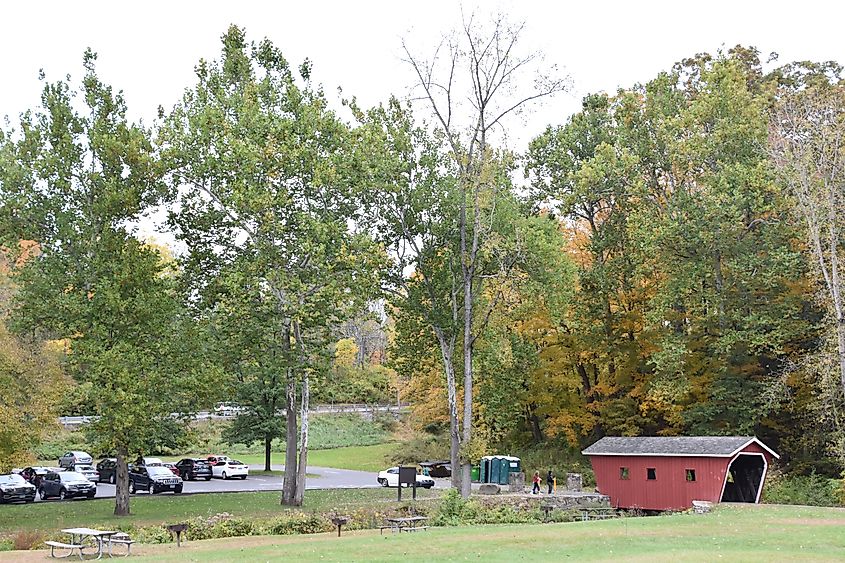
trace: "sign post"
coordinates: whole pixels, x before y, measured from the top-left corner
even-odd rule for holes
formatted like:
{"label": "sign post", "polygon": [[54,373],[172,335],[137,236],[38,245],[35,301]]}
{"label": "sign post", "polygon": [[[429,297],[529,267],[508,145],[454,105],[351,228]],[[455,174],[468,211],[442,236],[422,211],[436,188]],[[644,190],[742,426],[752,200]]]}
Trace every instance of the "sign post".
{"label": "sign post", "polygon": [[413,487],[413,499],[416,500],[416,489],[417,479],[416,481],[417,473],[415,467],[399,467],[398,492],[398,501],[401,501],[402,492],[402,485],[406,484]]}

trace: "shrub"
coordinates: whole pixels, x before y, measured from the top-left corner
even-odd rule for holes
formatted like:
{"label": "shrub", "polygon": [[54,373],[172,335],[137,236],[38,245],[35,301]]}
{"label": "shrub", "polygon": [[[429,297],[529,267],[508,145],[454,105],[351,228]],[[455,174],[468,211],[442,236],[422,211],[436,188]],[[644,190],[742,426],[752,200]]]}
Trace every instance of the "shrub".
{"label": "shrub", "polygon": [[279,535],[308,534],[330,531],[333,527],[332,523],[321,516],[316,514],[294,513],[277,518],[269,522],[264,529],[266,534]]}
{"label": "shrub", "polygon": [[786,504],[820,506],[839,506],[843,503],[841,493],[842,487],[842,481],[825,477],[814,472],[809,475],[797,475],[771,472],[767,479],[763,493],[764,502],[774,504]]}
{"label": "shrub", "polygon": [[79,450],[88,451],[93,454],[90,446],[83,432],[63,431],[51,439],[43,442],[34,449],[33,453],[38,460],[58,460],[65,452],[73,450]]}
{"label": "shrub", "polygon": [[132,530],[120,530],[130,534],[135,541],[146,544],[158,544],[169,543],[173,541],[172,534],[163,526],[157,526],[153,527],[148,527]]}
{"label": "shrub", "polygon": [[17,550],[29,550],[41,548],[45,539],[43,533],[38,531],[18,531],[12,538],[12,549]]}

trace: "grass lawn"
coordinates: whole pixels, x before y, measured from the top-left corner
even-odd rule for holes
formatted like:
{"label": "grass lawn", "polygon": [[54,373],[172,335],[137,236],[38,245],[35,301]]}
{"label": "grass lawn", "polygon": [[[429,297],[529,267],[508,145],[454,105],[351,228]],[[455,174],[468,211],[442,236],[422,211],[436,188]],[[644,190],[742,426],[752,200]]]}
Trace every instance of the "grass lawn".
{"label": "grass lawn", "polygon": [[[377,472],[382,470],[391,465],[388,457],[394,446],[389,442],[375,445],[363,446],[355,446],[318,450],[309,450],[308,457],[308,466],[326,467]],[[236,456],[238,460],[248,464],[264,464],[264,454],[245,454]],[[273,452],[271,459],[271,464],[284,464],[284,452],[277,453]]]}
{"label": "grass lawn", "polygon": [[[138,561],[357,561],[395,561],[428,563],[445,560],[508,561],[520,560],[537,561],[695,561],[828,561],[845,559],[845,536],[841,532],[845,519],[845,511],[838,509],[751,505],[747,506],[724,506],[707,515],[682,514],[669,516],[558,524],[504,525],[430,529],[416,534],[387,534],[381,537],[377,531],[349,533],[340,538],[331,534],[234,538],[188,542],[178,549],[173,544],[137,546]],[[33,551],[0,554],[0,562],[32,560]]]}
{"label": "grass lawn", "polygon": [[[126,517],[113,517],[114,499],[59,501],[24,505],[18,504],[0,506],[0,537],[22,530],[34,530],[51,531],[69,527],[97,527],[104,529],[120,524],[132,524],[138,526],[172,523],[199,516],[210,516],[223,512],[242,517],[271,518],[289,509],[279,505],[280,493],[276,492],[234,493],[155,496],[132,496],[131,503],[132,516]],[[305,492],[305,504],[301,510],[319,512],[358,506],[371,506],[376,503],[396,502],[396,490],[379,489],[352,489],[310,490]],[[437,491],[417,490],[418,497],[428,498],[439,495]]]}

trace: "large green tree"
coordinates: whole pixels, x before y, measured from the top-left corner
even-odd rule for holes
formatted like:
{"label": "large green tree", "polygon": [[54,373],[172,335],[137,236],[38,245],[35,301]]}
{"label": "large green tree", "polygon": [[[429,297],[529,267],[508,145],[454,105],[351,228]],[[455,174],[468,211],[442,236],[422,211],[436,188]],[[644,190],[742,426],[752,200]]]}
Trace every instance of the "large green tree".
{"label": "large green tree", "polygon": [[[178,237],[189,248],[184,264],[195,309],[219,332],[214,345],[234,379],[236,398],[248,407],[248,414],[264,430],[265,445],[280,426],[275,420],[279,405],[285,409],[286,451],[282,503],[300,505],[303,498],[307,460],[310,386],[313,378],[321,372],[332,329],[362,306],[378,285],[374,275],[384,256],[367,235],[354,232],[354,221],[359,211],[359,171],[352,156],[349,128],[330,108],[322,90],[311,82],[311,67],[307,61],[296,70],[267,39],[257,44],[246,41],[244,30],[232,26],[222,38],[223,52],[218,62],[200,61],[196,68],[197,81],[167,118],[159,134],[173,194],[178,194],[178,209],[170,216]],[[297,419],[297,394],[301,399]]]}
{"label": "large green tree", "polygon": [[602,95],[585,98],[583,110],[562,127],[550,129],[532,143],[529,171],[540,199],[561,214],[572,232],[572,255],[580,269],[572,314],[558,321],[558,343],[570,352],[553,356],[562,371],[577,373],[584,409],[579,421],[566,412],[552,418],[573,438],[611,433],[750,433],[758,430],[772,407],[771,390],[777,388],[783,363],[797,356],[811,328],[803,265],[795,231],[786,219],[787,201],[774,177],[767,153],[767,113],[771,90],[753,50],[738,48],[712,58],[706,54],[683,62],[649,82],[611,97]]}
{"label": "large green tree", "polygon": [[67,366],[77,381],[91,384],[92,399],[99,419],[92,427],[100,449],[116,453],[118,464],[115,515],[129,514],[127,459],[147,448],[159,422],[174,412],[188,412],[197,392],[188,364],[191,331],[172,289],[172,278],[163,274],[164,266],[159,253],[133,236],[130,225],[161,198],[165,190],[147,129],[126,120],[126,105],[122,95],[100,81],[95,73],[95,55],[88,50],[84,57],[85,72],[79,97],[66,81],[45,84],[40,107],[21,116],[19,130],[7,133],[3,140],[0,173],[0,225],[7,248],[17,248],[19,239],[36,241],[37,251],[31,259],[18,261],[13,276],[18,288],[11,317],[15,330],[68,341]]}

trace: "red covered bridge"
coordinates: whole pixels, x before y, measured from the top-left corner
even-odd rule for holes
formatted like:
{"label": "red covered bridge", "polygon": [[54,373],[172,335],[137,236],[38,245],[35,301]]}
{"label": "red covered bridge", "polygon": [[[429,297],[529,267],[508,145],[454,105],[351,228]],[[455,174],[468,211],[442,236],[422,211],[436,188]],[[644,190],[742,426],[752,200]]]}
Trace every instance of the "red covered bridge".
{"label": "red covered bridge", "polygon": [[693,500],[755,503],[759,500],[769,463],[779,456],[755,437],[604,437],[581,452],[590,458],[599,492],[610,497],[612,505],[621,508],[636,508],[650,510],[683,510],[691,507]]}

